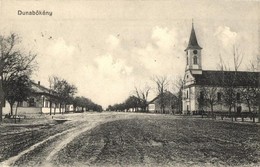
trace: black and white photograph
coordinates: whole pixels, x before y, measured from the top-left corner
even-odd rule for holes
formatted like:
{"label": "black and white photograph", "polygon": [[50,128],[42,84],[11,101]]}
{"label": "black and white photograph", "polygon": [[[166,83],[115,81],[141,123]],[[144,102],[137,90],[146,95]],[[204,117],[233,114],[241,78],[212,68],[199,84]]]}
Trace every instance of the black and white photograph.
{"label": "black and white photograph", "polygon": [[208,167],[260,167],[260,0],[255,0],[0,0],[0,167]]}

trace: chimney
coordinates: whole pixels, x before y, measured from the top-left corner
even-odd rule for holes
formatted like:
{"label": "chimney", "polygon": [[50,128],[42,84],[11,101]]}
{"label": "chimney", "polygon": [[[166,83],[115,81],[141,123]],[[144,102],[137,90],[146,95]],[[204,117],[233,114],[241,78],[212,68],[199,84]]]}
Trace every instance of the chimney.
{"label": "chimney", "polygon": [[38,85],[40,85],[40,81],[38,81]]}

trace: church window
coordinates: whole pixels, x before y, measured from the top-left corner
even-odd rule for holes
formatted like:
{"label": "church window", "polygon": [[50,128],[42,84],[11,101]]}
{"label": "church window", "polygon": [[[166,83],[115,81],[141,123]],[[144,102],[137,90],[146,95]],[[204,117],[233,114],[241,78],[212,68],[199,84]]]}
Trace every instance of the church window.
{"label": "church window", "polygon": [[189,93],[187,89],[187,98],[189,98]]}
{"label": "church window", "polygon": [[193,63],[196,64],[197,64],[197,56],[194,56],[193,59]]}
{"label": "church window", "polygon": [[188,66],[188,57],[186,58],[187,64]]}
{"label": "church window", "polygon": [[221,93],[219,91],[217,94],[217,100],[220,101],[221,101]]}

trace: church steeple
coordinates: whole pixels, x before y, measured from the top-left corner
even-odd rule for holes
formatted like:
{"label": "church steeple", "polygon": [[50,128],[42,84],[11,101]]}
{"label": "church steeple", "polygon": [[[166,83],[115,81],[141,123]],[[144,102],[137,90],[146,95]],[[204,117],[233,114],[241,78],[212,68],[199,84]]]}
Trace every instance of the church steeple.
{"label": "church steeple", "polygon": [[199,45],[197,41],[196,34],[195,35],[194,25],[192,21],[192,26],[189,42],[187,48],[184,50],[187,51],[189,49],[202,49]]}
{"label": "church steeple", "polygon": [[186,55],[186,71],[191,71],[191,73],[195,74],[201,74],[202,72],[202,63],[201,52],[202,48],[199,45],[196,36],[193,23],[192,21],[192,27],[189,42],[187,48],[185,49]]}

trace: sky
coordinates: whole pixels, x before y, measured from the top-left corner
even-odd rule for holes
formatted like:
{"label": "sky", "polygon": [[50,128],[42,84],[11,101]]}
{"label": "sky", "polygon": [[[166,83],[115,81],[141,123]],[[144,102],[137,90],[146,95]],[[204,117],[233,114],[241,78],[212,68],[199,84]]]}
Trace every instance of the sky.
{"label": "sky", "polygon": [[[239,70],[248,70],[250,61],[255,62],[256,58],[260,56],[259,48],[260,30],[260,1],[202,0],[198,1],[152,0],[85,0],[44,1],[24,0],[0,0],[0,35],[7,35],[13,32],[19,34],[21,41],[20,46],[25,53],[37,53],[38,68],[31,77],[36,81],[40,81],[42,85],[48,87],[48,77],[53,76],[58,76],[77,86],[78,90],[77,95],[91,98],[95,102],[105,107],[109,105],[121,102],[134,93],[134,87],[142,88],[146,85],[156,87],[151,78],[155,76],[166,76],[171,81],[167,90],[174,90],[174,83],[179,77],[183,77],[185,70],[185,49],[188,42],[193,19],[198,42],[202,48],[202,69],[207,70],[215,70],[219,61],[220,54],[226,65],[233,69],[232,49],[235,45],[243,57],[243,62]],[[18,15],[18,10],[24,11],[43,10],[52,12],[52,16],[46,16]],[[149,96],[150,100],[157,94],[154,88]]]}

